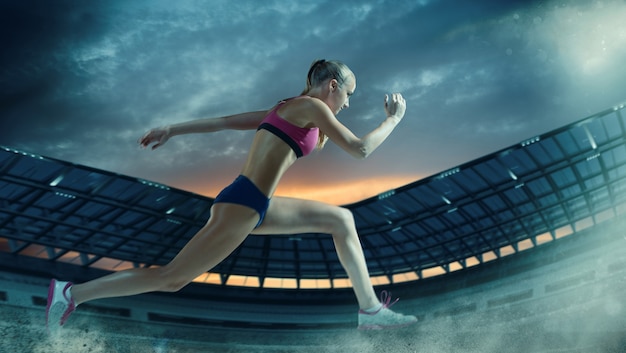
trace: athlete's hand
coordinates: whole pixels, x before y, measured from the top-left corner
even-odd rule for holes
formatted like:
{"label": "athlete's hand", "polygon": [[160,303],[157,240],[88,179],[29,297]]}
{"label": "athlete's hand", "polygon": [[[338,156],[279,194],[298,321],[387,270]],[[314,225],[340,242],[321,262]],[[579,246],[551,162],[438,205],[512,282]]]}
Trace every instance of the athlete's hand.
{"label": "athlete's hand", "polygon": [[159,127],[161,128],[156,128],[149,131],[141,138],[139,140],[140,147],[145,148],[149,146],[154,143],[151,150],[153,150],[163,145],[168,141],[170,137],[170,133],[169,128],[165,127]]}
{"label": "athlete's hand", "polygon": [[388,118],[389,117],[394,117],[401,121],[405,113],[406,109],[406,103],[404,99],[400,93],[393,93],[390,100],[388,95],[385,95],[385,100],[384,107]]}

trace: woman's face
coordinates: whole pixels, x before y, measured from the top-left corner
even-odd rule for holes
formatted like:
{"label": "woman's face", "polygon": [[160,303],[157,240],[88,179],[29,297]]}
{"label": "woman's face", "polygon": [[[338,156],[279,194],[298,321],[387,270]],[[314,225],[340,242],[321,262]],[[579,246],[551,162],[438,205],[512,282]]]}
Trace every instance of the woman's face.
{"label": "woman's face", "polygon": [[331,83],[331,89],[328,104],[332,111],[333,111],[336,116],[340,111],[349,107],[349,101],[350,97],[354,92],[356,88],[356,81],[354,75],[349,75],[346,79],[343,85],[339,85],[339,84],[335,79]]}

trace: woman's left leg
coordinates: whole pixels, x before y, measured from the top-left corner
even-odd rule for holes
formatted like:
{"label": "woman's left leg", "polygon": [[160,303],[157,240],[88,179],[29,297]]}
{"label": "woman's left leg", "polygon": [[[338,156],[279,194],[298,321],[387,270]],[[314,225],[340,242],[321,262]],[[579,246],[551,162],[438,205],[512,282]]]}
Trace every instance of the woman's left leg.
{"label": "woman's left leg", "polygon": [[316,201],[279,197],[273,197],[264,220],[260,227],[254,230],[252,234],[286,234],[309,233],[326,233],[332,235],[336,250],[340,261],[351,281],[358,302],[361,309],[372,308],[380,303],[372,286],[364,255],[355,225],[352,213],[347,209]]}
{"label": "woman's left leg", "polygon": [[232,252],[243,241],[259,219],[258,212],[248,207],[236,204],[224,203],[214,204],[211,210],[211,217],[205,226],[196,233],[171,262],[161,267],[128,269],[80,284],[72,285],[71,292],[76,305],[91,300],[103,298],[133,295],[153,291],[176,292],[198,276],[214,267]]}

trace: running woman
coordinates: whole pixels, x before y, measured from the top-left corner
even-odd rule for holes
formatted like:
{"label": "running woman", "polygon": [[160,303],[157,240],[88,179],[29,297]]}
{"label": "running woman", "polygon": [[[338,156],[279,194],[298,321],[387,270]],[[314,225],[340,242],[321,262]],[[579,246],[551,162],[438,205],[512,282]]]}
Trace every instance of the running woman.
{"label": "running woman", "polygon": [[173,136],[194,133],[206,133],[229,129],[241,130],[256,129],[248,157],[239,176],[216,197],[208,222],[167,265],[161,267],[135,268],[113,273],[81,284],[51,280],[46,313],[48,325],[63,325],[78,305],[95,299],[133,295],[154,291],[176,292],[223,260],[240,245],[249,234],[264,235],[279,234],[322,233],[331,234],[341,263],[349,277],[360,308],[358,312],[358,329],[380,329],[404,326],[418,322],[415,316],[396,313],[389,309],[391,302],[387,292],[383,291],[379,301],[371,282],[352,213],[348,209],[315,201],[272,196],[282,176],[291,165],[330,140],[355,158],[365,159],[386,139],[403,118],[406,108],[405,100],[400,93],[385,96],[384,105],[385,116],[381,124],[363,137],[358,137],[335,118],[339,112],[349,107],[349,101],[356,88],[356,77],[346,65],[338,61],[316,60],[307,73],[306,87],[300,96],[283,100],[268,111],[256,111],[221,117],[203,119],[152,129],[139,140],[140,146],[154,149],[162,146]]}

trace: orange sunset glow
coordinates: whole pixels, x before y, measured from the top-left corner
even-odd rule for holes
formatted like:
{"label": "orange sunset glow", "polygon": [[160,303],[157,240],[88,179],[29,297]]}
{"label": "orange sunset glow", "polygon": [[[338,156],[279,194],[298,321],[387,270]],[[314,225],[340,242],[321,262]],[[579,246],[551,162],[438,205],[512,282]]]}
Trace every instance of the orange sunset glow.
{"label": "orange sunset glow", "polygon": [[[300,182],[294,183],[284,180],[279,186],[275,194],[277,196],[293,197],[320,201],[336,205],[345,205],[360,201],[379,194],[405,185],[420,179],[422,176],[398,175],[384,177],[374,177],[335,183],[330,182],[318,184],[310,183],[303,184]],[[189,185],[186,189],[192,192],[211,197],[215,197],[228,182],[222,183],[213,183],[210,188],[205,185]]]}

